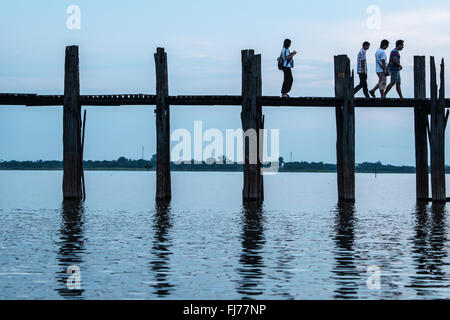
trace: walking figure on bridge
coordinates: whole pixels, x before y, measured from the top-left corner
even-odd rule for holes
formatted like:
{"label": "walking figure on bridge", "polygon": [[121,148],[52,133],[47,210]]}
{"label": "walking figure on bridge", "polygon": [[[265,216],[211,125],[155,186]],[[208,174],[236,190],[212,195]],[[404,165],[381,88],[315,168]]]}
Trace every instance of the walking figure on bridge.
{"label": "walking figure on bridge", "polygon": [[355,94],[361,90],[362,88],[366,98],[370,98],[369,93],[367,81],[367,77],[368,70],[367,65],[366,52],[370,47],[370,43],[366,41],[365,43],[364,41],[362,48],[359,52],[357,58],[357,70],[359,77],[360,81],[359,85],[355,87],[354,92]]}
{"label": "walking figure on bridge", "polygon": [[298,53],[294,50],[291,54],[289,49],[291,45],[291,40],[285,39],[281,55],[278,59],[278,63],[279,69],[283,70],[284,76],[284,80],[281,92],[283,98],[289,98],[288,92],[290,92],[293,83],[292,68],[294,68],[294,62],[293,57]]}
{"label": "walking figure on bridge", "polygon": [[400,72],[403,68],[400,63],[400,52],[404,47],[404,41],[399,39],[396,43],[396,48],[391,51],[388,67],[391,74],[391,81],[386,89],[385,96],[391,90],[394,85],[396,85],[396,89],[400,98],[403,99],[401,87],[401,79]]}
{"label": "walking figure on bridge", "polygon": [[375,56],[376,60],[376,72],[379,79],[378,83],[369,93],[375,98],[375,92],[378,88],[380,90],[381,98],[385,99],[385,92],[387,81],[387,77],[389,74],[387,67],[387,57],[385,51],[389,46],[389,40],[382,40],[380,47],[376,52]]}

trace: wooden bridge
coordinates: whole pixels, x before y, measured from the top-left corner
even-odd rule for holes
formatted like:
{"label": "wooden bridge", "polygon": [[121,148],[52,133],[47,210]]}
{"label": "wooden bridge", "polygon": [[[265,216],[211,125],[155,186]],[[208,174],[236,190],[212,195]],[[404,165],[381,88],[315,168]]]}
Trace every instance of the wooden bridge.
{"label": "wooden bridge", "polygon": [[[242,96],[170,96],[168,86],[167,55],[163,48],[158,48],[155,54],[156,72],[156,94],[80,95],[79,66],[78,46],[68,46],[66,50],[64,95],[8,94],[0,94],[0,105],[22,105],[31,107],[44,106],[63,106],[63,160],[64,164],[63,187],[64,199],[81,199],[85,197],[83,163],[84,133],[86,113],[82,122],[81,106],[155,105],[157,147],[156,200],[171,200],[171,189],[170,156],[170,106],[242,106],[241,117],[243,131],[264,129],[264,119],[262,107],[333,107],[336,113],[337,145],[337,180],[339,200],[355,202],[355,107],[400,108],[410,108],[414,110],[415,145],[416,161],[416,193],[418,201],[447,201],[445,179],[445,131],[449,115],[450,99],[445,99],[444,64],[442,59],[440,74],[440,87],[438,91],[435,61],[434,57],[430,57],[430,69],[431,85],[430,98],[426,98],[426,62],[424,56],[414,56],[414,99],[377,99],[355,98],[353,93],[354,83],[354,75],[350,71],[350,59],[345,55],[334,56],[335,80],[335,97],[304,97],[282,98],[262,95],[261,55],[255,55],[254,50],[242,50]],[[260,201],[264,199],[264,188],[262,171],[261,146],[257,138],[258,164],[249,164],[249,143],[245,138],[244,145],[244,176],[243,197],[244,201]],[[429,171],[431,171],[431,185],[432,197],[429,199]],[[428,165],[428,143],[430,147],[431,170]]]}

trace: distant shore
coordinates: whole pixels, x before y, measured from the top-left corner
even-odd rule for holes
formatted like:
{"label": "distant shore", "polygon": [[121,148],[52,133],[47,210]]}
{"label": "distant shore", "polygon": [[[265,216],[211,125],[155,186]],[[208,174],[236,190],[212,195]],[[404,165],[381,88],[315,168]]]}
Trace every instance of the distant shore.
{"label": "distant shore", "polygon": [[[84,161],[83,166],[86,171],[155,171],[156,165],[156,158],[155,156],[150,160],[133,160],[122,157],[117,160],[109,161]],[[278,172],[333,173],[337,172],[336,165],[320,162],[286,162],[280,157],[280,162],[276,162],[265,165],[264,167],[268,167],[272,165],[279,168]],[[225,164],[227,159],[221,159],[223,163],[217,161],[211,164],[204,162],[197,164],[187,163],[179,164],[171,163],[171,170],[185,172],[243,172],[243,165],[238,163]],[[63,161],[0,161],[0,170],[7,171],[58,171],[63,170]],[[355,165],[355,173],[383,174],[392,173],[407,174],[411,174],[415,173],[415,167],[411,166],[402,166],[386,165],[379,162],[372,163],[364,162]],[[450,166],[446,166],[446,173],[450,173]]]}

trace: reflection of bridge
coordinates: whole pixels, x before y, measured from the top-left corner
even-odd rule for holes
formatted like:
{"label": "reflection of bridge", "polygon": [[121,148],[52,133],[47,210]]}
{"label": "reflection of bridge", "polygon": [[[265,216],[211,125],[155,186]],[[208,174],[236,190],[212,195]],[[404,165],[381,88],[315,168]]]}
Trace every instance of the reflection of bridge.
{"label": "reflection of bridge", "polygon": [[[441,65],[441,86],[438,93],[434,56],[430,58],[431,76],[431,97],[426,99],[425,56],[414,56],[414,75],[415,99],[367,99],[353,98],[354,76],[350,72],[350,61],[346,55],[335,56],[335,97],[308,97],[286,98],[262,96],[261,55],[255,55],[253,50],[242,50],[242,96],[169,96],[167,65],[167,55],[163,48],[158,48],[155,55],[156,69],[156,95],[138,94],[96,95],[80,95],[79,66],[78,46],[70,46],[66,49],[65,84],[64,95],[4,94],[0,94],[0,105],[51,106],[64,106],[63,128],[64,164],[63,192],[65,199],[80,199],[84,197],[83,151],[84,139],[84,123],[81,119],[81,106],[156,105],[157,157],[157,178],[156,199],[161,200],[171,200],[170,149],[170,105],[185,105],[211,106],[218,105],[242,106],[241,119],[244,132],[252,128],[258,132],[265,127],[262,106],[283,107],[334,107],[336,111],[337,143],[337,174],[339,200],[354,202],[355,198],[355,107],[404,108],[413,108],[415,120],[416,170],[416,191],[418,200],[429,201],[428,162],[428,143],[430,144],[432,201],[446,201],[444,148],[445,150],[445,130],[449,114],[445,114],[445,108],[450,108],[450,99],[445,99],[444,72],[444,61]],[[249,164],[251,149],[248,142],[244,143],[244,179],[243,196],[244,200],[263,200],[264,196],[262,169],[262,146],[257,138],[257,164]]]}

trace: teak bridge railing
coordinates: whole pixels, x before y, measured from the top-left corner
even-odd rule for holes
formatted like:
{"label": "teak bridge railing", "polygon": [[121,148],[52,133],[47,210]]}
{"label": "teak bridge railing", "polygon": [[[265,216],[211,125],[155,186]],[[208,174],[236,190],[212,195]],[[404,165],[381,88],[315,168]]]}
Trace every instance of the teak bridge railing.
{"label": "teak bridge railing", "polygon": [[[430,98],[426,98],[425,56],[414,56],[414,99],[367,99],[354,97],[354,75],[350,71],[350,59],[345,55],[334,56],[335,90],[335,97],[308,97],[286,98],[262,96],[262,84],[261,55],[255,55],[254,50],[242,50],[242,96],[169,96],[167,64],[167,55],[163,48],[158,48],[154,56],[156,65],[156,94],[80,95],[79,64],[79,53],[78,46],[66,46],[64,95],[6,94],[0,94],[0,105],[51,106],[63,106],[63,161],[64,165],[63,184],[64,199],[83,199],[85,195],[83,165],[84,133],[86,114],[83,122],[81,118],[81,106],[155,105],[157,146],[156,189],[156,200],[171,200],[170,143],[170,105],[199,106],[225,105],[230,106],[242,106],[241,117],[243,132],[253,128],[258,134],[264,126],[263,106],[282,107],[334,107],[336,112],[337,144],[337,180],[339,201],[355,202],[355,107],[414,108],[416,168],[416,193],[418,201],[431,201],[443,202],[447,201],[445,179],[445,131],[450,111],[444,109],[450,108],[450,100],[445,98],[444,63],[442,59],[440,77],[440,87],[438,91],[435,61],[434,57],[430,58],[431,91]],[[257,139],[258,164],[249,164],[249,144],[244,140],[244,176],[243,197],[244,201],[259,201],[264,199],[264,190],[260,139]],[[432,198],[429,198],[428,142],[430,146]]]}

